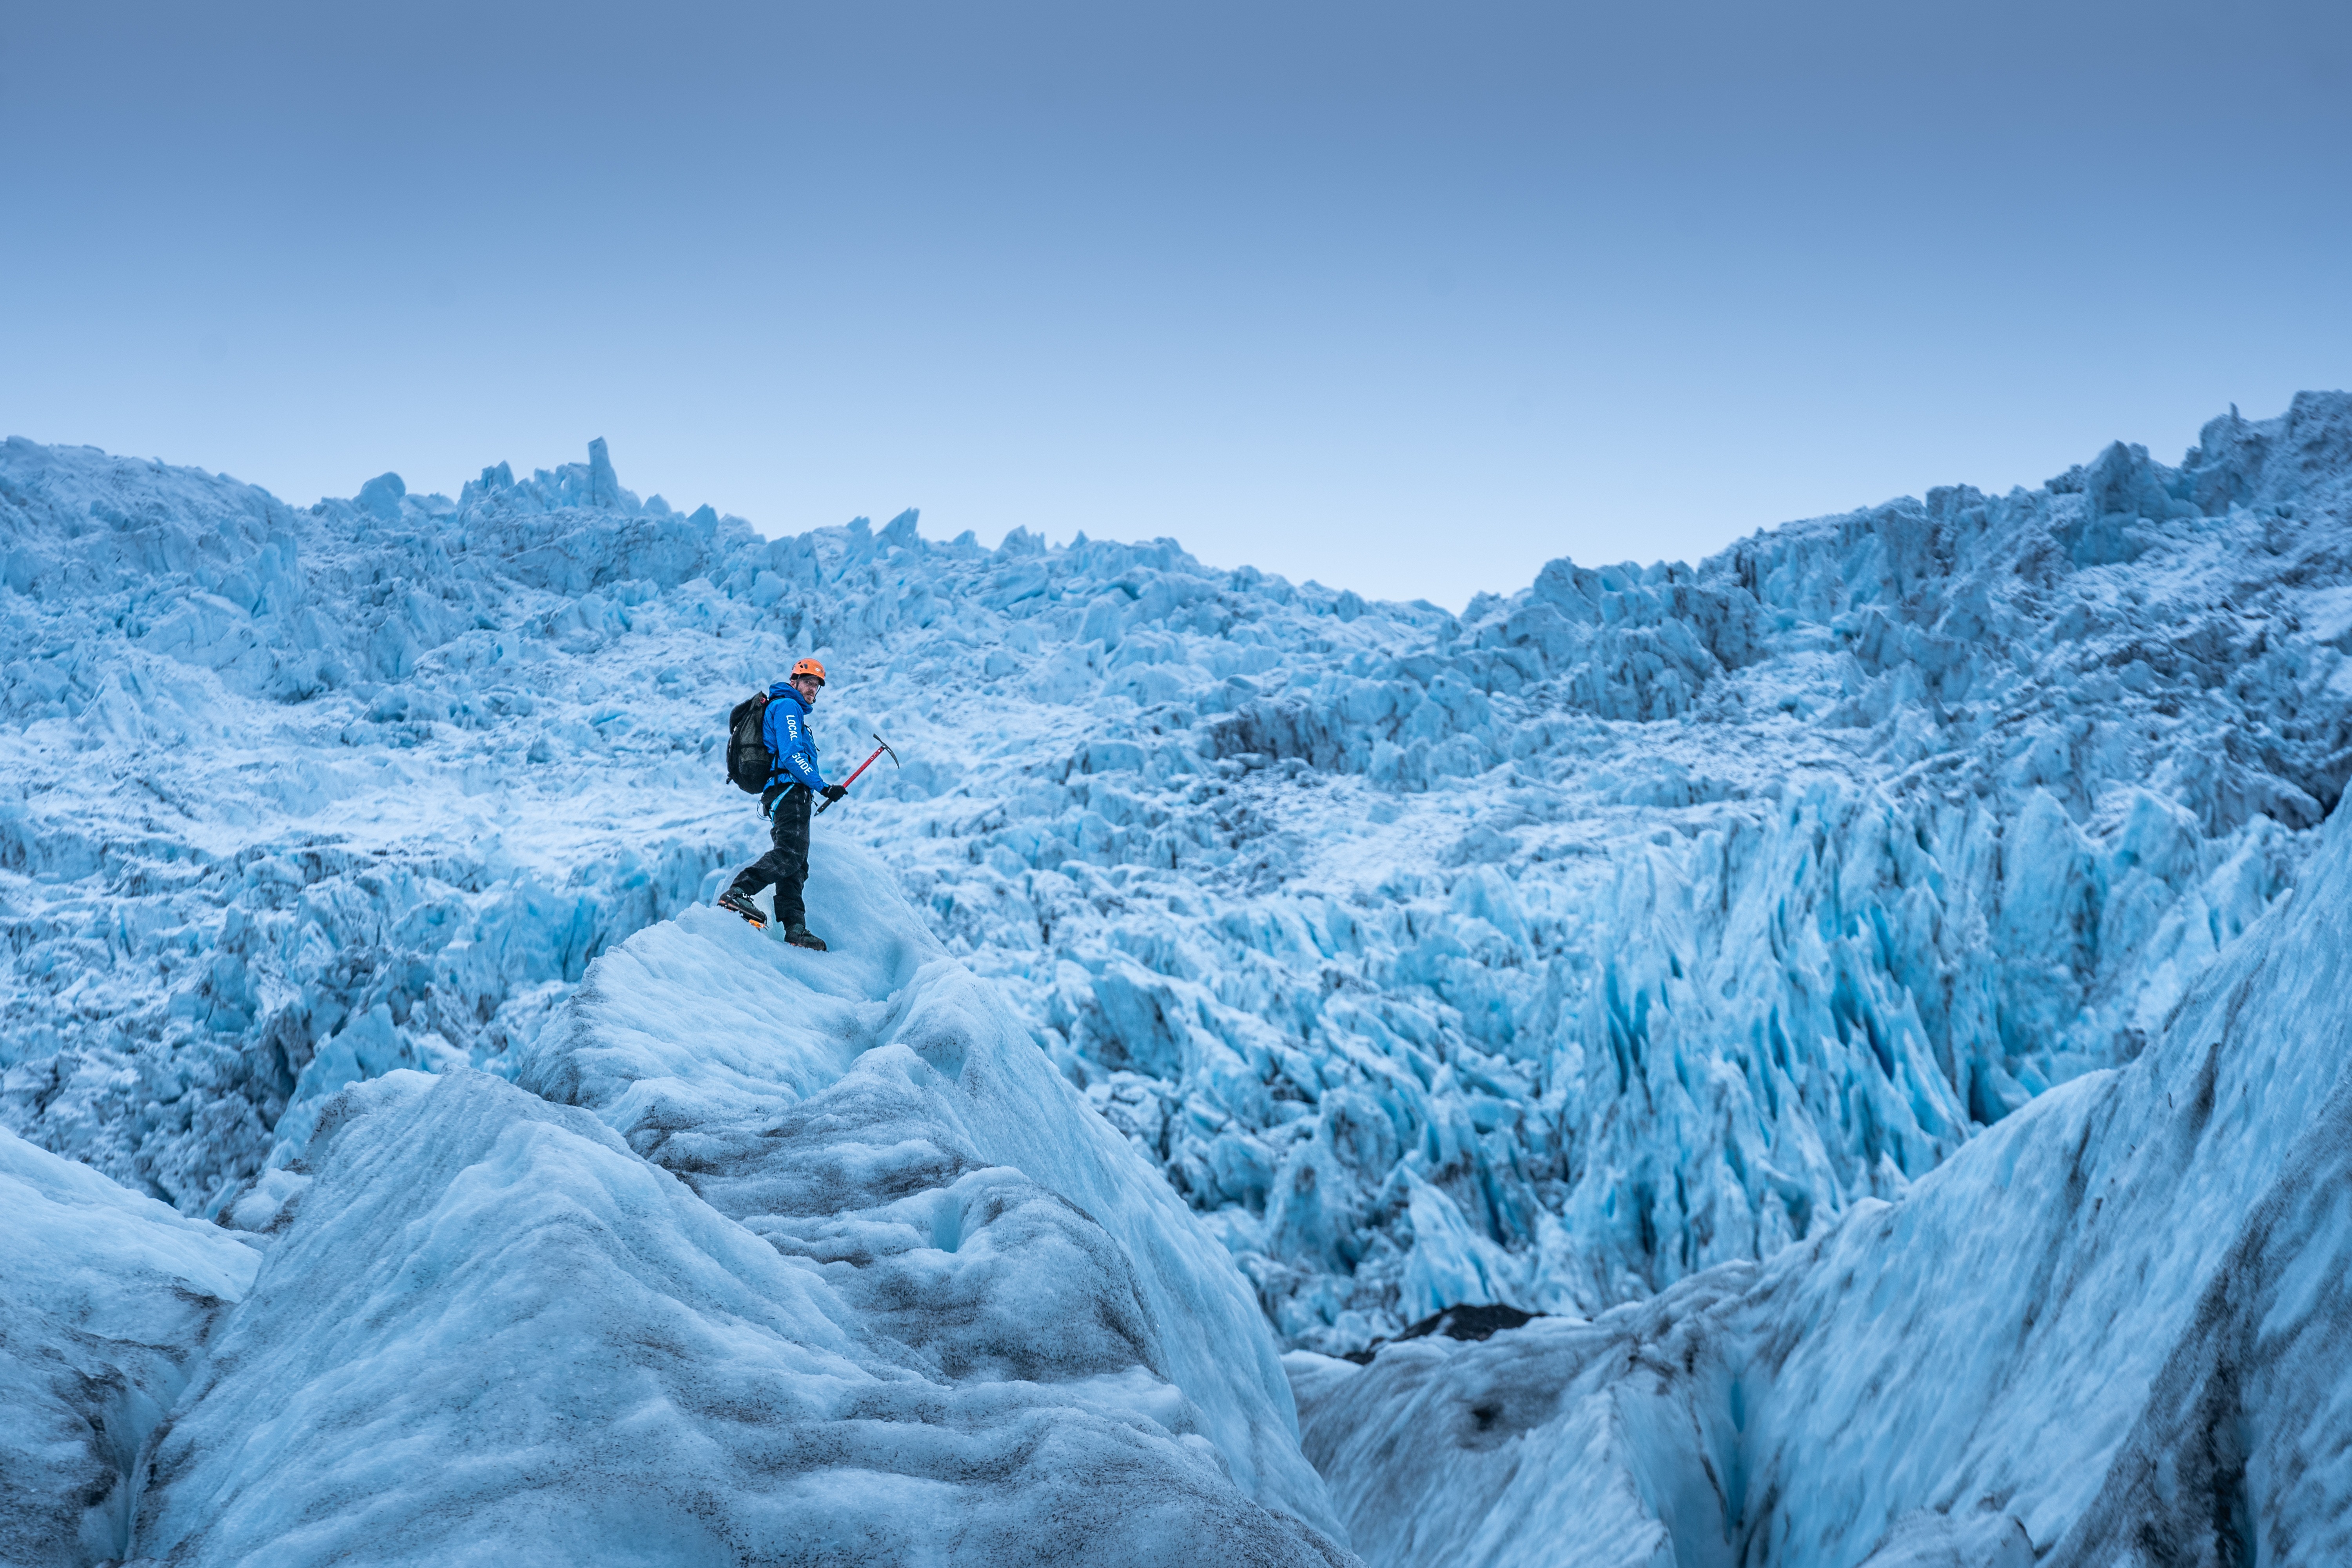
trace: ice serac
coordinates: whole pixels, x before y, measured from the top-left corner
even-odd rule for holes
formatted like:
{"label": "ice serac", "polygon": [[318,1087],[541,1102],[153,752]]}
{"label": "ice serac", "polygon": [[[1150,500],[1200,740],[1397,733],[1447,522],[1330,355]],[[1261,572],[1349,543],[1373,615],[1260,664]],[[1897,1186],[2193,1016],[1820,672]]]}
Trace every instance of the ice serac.
{"label": "ice serac", "polygon": [[128,1556],[141,1451],[186,1384],[212,1325],[244,1296],[260,1261],[255,1250],[221,1228],[189,1221],[161,1203],[123,1189],[87,1166],[46,1152],[0,1130],[0,1562],[34,1568],[92,1563]]}
{"label": "ice serac", "polygon": [[1370,1564],[1899,1564],[2327,1563],[2352,1554],[2352,825],[2338,814],[2300,885],[2185,997],[2150,1048],[2129,1066],[2077,1078],[1980,1136],[1891,1204],[1864,1201],[1816,1237],[1762,1265],[1729,1263],[1591,1321],[1537,1321],[1475,1344],[1428,1337],[1382,1348],[1367,1367],[1294,1352],[1305,1436]]}
{"label": "ice serac", "polygon": [[1349,1562],[1318,1476],[1304,1462],[1272,1334],[1234,1266],[1164,1184],[1058,1077],[1002,1002],[941,951],[877,865],[856,849],[819,843],[811,890],[827,911],[833,952],[806,954],[709,908],[647,929],[604,957],[509,1081],[458,1067],[436,1077],[399,1069],[336,1095],[270,1210],[237,1215],[272,1237],[267,1262],[154,1448],[136,1550],[170,1564],[1072,1563],[1340,1564]]}
{"label": "ice serac", "polygon": [[2306,393],[2273,419],[2218,418],[2176,467],[2116,443],[2038,489],[1992,497],[1961,485],[1760,533],[1696,566],[1548,564],[1527,587],[1451,614],[1198,563],[1171,542],[926,540],[911,514],[780,539],[622,489],[610,453],[521,477],[496,464],[454,500],[393,482],[300,510],[227,479],[18,441],[0,449],[0,875],[13,985],[0,990],[0,1121],[194,1214],[228,1212],[341,1086],[400,1067],[514,1072],[593,958],[715,889],[763,839],[718,756],[728,708],[811,651],[835,674],[814,722],[829,767],[887,735],[906,765],[871,773],[816,831],[877,850],[942,946],[1008,998],[1034,1041],[1218,1234],[1288,1345],[1350,1352],[1444,1306],[1486,1300],[1588,1316],[1814,1236],[1863,1199],[1889,1200],[2053,1086],[2136,1059],[2185,993],[2296,879],[2352,766],[2352,397]]}

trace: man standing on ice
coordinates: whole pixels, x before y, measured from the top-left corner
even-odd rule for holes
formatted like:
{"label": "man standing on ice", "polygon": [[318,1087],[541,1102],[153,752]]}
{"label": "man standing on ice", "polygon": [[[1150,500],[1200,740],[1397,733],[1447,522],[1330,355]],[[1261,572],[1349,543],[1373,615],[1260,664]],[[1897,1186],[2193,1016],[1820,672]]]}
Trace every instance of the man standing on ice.
{"label": "man standing on ice", "polygon": [[761,731],[772,763],[760,805],[771,821],[772,847],[769,853],[740,872],[717,902],[761,928],[767,922],[752,898],[761,889],[773,884],[775,916],[783,925],[786,942],[822,952],[826,944],[806,928],[803,889],[808,872],[813,795],[837,801],[846,791],[844,785],[826,784],[818,771],[815,744],[808,718],[826,680],[823,665],[812,658],[796,662],[787,681],[776,683],[769,692]]}

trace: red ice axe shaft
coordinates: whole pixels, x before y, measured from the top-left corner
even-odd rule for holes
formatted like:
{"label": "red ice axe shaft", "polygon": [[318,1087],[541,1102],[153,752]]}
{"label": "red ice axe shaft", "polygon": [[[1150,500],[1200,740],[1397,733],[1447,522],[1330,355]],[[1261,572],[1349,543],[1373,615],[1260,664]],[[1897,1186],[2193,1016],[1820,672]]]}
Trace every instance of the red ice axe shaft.
{"label": "red ice axe shaft", "polygon": [[[894,750],[877,734],[872,737],[877,742],[877,748],[843,783],[841,787],[845,790],[882,755],[887,752],[890,755],[895,768],[900,765]],[[816,812],[819,816],[835,802],[827,798],[816,806]]]}

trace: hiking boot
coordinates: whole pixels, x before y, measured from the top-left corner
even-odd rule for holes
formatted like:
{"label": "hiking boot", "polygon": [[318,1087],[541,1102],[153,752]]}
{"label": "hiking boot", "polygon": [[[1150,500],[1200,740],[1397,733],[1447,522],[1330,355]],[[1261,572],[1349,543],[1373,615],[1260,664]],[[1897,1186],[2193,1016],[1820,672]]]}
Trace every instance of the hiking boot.
{"label": "hiking boot", "polygon": [[790,944],[817,952],[827,951],[825,942],[813,933],[803,925],[793,925],[786,927],[783,939]]}
{"label": "hiking boot", "polygon": [[764,930],[769,920],[750,896],[730,888],[719,896],[717,901],[718,907],[737,914],[745,920],[756,930]]}

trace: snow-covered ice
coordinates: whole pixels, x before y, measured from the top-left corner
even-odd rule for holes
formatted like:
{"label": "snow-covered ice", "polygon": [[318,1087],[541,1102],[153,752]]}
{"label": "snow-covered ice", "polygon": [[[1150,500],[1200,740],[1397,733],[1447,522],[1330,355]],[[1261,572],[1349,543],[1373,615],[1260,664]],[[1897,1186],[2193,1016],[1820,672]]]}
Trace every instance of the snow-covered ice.
{"label": "snow-covered ice", "polygon": [[236,1214],[269,1238],[268,1258],[152,1449],[136,1548],[170,1564],[1074,1563],[1335,1564],[1345,1561],[1320,1479],[1303,1461],[1271,1331],[1231,1263],[1164,1184],[1055,1071],[1001,999],[940,951],[870,858],[825,845],[815,875],[846,952],[808,955],[708,908],[644,931],[605,956],[509,1082],[469,1068],[393,1072],[339,1092],[267,1205]]}
{"label": "snow-covered ice", "polygon": [[1402,1564],[1969,1564],[2337,1563],[2352,1554],[2352,824],[2337,814],[2309,877],[2185,997],[2158,1042],[2128,1067],[2090,1073],[2041,1097],[1887,1204],[1864,1199],[1813,1238],[1762,1264],[1726,1263],[1594,1320],[1542,1319],[1469,1344],[1430,1335],[1381,1348],[1368,1365],[1293,1352],[1304,1432],[1368,1563]]}
{"label": "snow-covered ice", "polygon": [[1888,1198],[2051,1085],[2134,1058],[2188,985],[2293,879],[2352,766],[2352,601],[2347,598],[2352,399],[2307,393],[2278,419],[2218,418],[2178,468],[2119,445],[2040,490],[1990,498],[1961,487],[1758,535],[1696,568],[1548,566],[1530,588],[1452,614],[1199,564],[1171,543],[926,542],[911,517],[780,540],[621,489],[606,455],[519,480],[500,464],[453,501],[373,479],[356,499],[299,511],[227,479],[14,440],[1,452],[0,889],[12,937],[0,1115],[20,1133],[194,1213],[219,1214],[341,1085],[403,1066],[509,1073],[594,955],[692,901],[762,843],[757,819],[719,779],[720,716],[740,695],[812,649],[835,671],[816,727],[836,773],[880,730],[900,751],[818,828],[880,852],[948,949],[1003,990],[1062,1069],[1216,1226],[1289,1345],[1345,1352],[1458,1299],[1589,1313],[1811,1235],[1860,1197]]}

